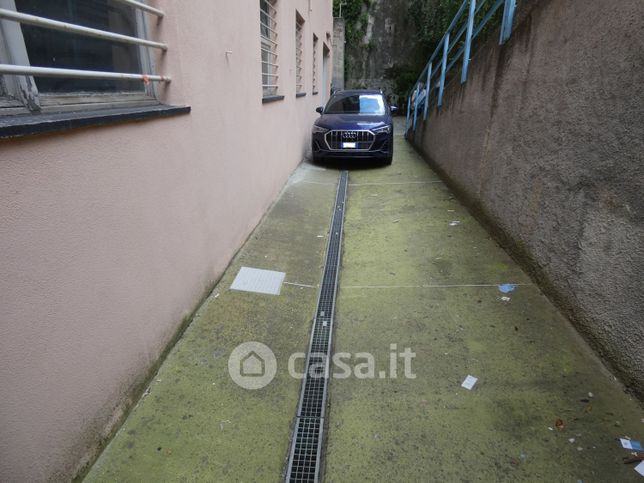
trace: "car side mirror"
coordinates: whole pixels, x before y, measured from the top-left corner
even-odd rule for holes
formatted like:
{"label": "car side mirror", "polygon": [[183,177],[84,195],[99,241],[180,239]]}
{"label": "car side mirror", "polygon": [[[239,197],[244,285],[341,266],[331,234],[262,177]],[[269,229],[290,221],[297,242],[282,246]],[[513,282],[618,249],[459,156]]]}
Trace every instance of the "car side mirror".
{"label": "car side mirror", "polygon": [[396,113],[398,111],[398,107],[394,105],[392,105],[391,107],[390,105],[390,110],[392,114]]}
{"label": "car side mirror", "polygon": [[324,109],[325,108],[321,106],[316,108],[316,112],[320,114],[323,114]]}

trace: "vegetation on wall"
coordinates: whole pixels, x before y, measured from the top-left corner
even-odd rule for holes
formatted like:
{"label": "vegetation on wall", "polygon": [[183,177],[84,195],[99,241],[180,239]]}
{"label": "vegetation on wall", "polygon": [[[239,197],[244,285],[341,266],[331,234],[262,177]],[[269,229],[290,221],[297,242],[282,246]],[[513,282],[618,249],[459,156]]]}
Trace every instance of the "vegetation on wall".
{"label": "vegetation on wall", "polygon": [[385,77],[392,82],[396,93],[403,96],[411,90],[421,70],[440,41],[459,8],[463,0],[408,0],[408,15],[414,22],[416,43],[413,47],[414,53],[411,62],[395,65],[385,71]]}
{"label": "vegetation on wall", "polygon": [[414,21],[416,29],[419,47],[426,57],[430,55],[442,38],[461,5],[464,0],[409,0],[408,14]]}
{"label": "vegetation on wall", "polygon": [[[464,0],[409,0],[408,7],[408,15],[413,20],[416,32],[417,43],[414,47],[416,51],[412,62],[402,65],[396,65],[385,72],[385,76],[395,84],[398,93],[407,94],[412,88],[419,74],[438,45],[462,4]],[[500,8],[482,30],[478,36],[479,42],[500,25],[502,8]],[[483,18],[487,9],[482,9],[473,20],[476,26]],[[464,42],[464,36],[463,35],[455,48],[451,52],[457,52]],[[467,12],[466,11],[459,21],[456,28],[467,20]]]}
{"label": "vegetation on wall", "polygon": [[[384,71],[384,79],[396,95],[406,96],[412,88],[419,74],[424,67],[429,57],[435,50],[464,0],[397,0],[395,4],[398,11],[405,14],[409,20],[404,31],[397,31],[396,35],[401,35],[408,48],[405,56]],[[376,39],[372,39],[367,44],[366,37],[370,11],[375,4],[375,0],[334,0],[334,16],[340,16],[340,4],[342,4],[341,12],[345,22],[345,40],[353,55],[345,55],[345,77],[351,79],[351,71],[360,67],[351,64],[358,58],[366,58],[378,47]],[[502,9],[499,9],[490,23],[482,30],[479,42],[490,31],[497,27]],[[483,9],[478,13],[475,23],[479,22],[488,9]],[[464,14],[457,27],[466,21],[467,13]],[[460,49],[458,44],[452,51],[452,55]],[[352,87],[361,87],[354,82]],[[387,2],[393,0],[381,0]],[[464,41],[462,36],[460,43]]]}
{"label": "vegetation on wall", "polygon": [[368,22],[368,8],[371,6],[372,0],[334,0],[333,5],[333,13],[334,17],[339,17],[341,10],[345,23],[345,40],[353,45],[355,45],[362,42],[365,36]]}
{"label": "vegetation on wall", "polygon": [[[333,5],[333,13],[334,17],[339,17],[341,12],[345,22],[345,42],[357,49],[364,49],[366,54],[373,46],[364,43],[364,39],[366,35],[368,23],[368,12],[373,0],[334,0]],[[349,76],[349,73],[352,67],[350,64],[348,56],[345,56],[345,78]]]}

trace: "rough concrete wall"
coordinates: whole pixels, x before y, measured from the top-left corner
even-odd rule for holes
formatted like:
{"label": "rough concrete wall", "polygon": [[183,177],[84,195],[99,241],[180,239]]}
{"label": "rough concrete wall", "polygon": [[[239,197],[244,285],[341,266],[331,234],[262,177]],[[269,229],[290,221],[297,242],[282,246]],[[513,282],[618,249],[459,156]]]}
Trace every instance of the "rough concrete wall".
{"label": "rough concrete wall", "polygon": [[333,52],[333,72],[332,87],[333,89],[344,90],[345,86],[345,23],[343,18],[334,18]]}
{"label": "rough concrete wall", "polygon": [[[385,71],[395,65],[401,65],[411,62],[414,57],[414,52],[416,30],[408,14],[409,0],[373,0],[369,7],[362,6],[367,15],[367,24],[364,28],[365,36],[357,42],[347,43],[346,50],[347,63],[346,84],[347,88],[381,88],[390,90],[393,86],[385,77]],[[358,24],[357,29],[363,28]]]}
{"label": "rough concrete wall", "polygon": [[639,397],[644,397],[644,295],[642,277],[644,270],[644,181],[644,104],[642,96],[642,75],[644,71],[644,3],[640,0],[609,2],[578,0],[544,0],[522,2],[512,38],[504,47],[492,40],[475,54],[467,85],[452,82],[446,90],[444,109],[431,112],[429,120],[418,128],[414,143],[483,216],[571,318],[578,329]]}
{"label": "rough concrete wall", "polygon": [[[332,19],[331,0],[279,0],[278,16],[281,101],[262,104],[259,3],[194,0],[188,8],[172,0],[158,0],[153,3],[167,12],[162,22],[150,21],[151,37],[169,43],[169,51],[157,59],[158,70],[172,76],[172,84],[159,88],[162,101],[193,106],[190,115],[0,141],[0,480],[10,482],[30,481],[65,481],[94,456],[100,444],[135,398],[147,375],[179,327],[222,272],[305,154],[317,106],[330,84],[321,87],[319,96],[311,95],[313,34],[320,39],[318,63],[324,46],[331,48]],[[295,10],[305,19],[305,71],[306,97],[295,98]]]}

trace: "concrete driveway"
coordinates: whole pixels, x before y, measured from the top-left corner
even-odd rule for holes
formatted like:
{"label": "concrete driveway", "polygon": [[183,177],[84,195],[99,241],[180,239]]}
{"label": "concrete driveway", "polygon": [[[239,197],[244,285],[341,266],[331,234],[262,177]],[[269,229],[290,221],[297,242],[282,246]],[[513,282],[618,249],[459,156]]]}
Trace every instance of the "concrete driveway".
{"label": "concrete driveway", "polygon": [[[640,403],[631,399],[534,283],[493,240],[399,134],[393,166],[374,169],[351,168],[334,342],[335,352],[371,354],[376,362],[374,378],[331,379],[324,480],[329,481],[552,481],[587,482],[642,481],[631,465],[624,465],[620,436],[644,440],[644,412]],[[86,477],[90,481],[281,481],[301,383],[287,372],[288,357],[307,348],[339,172],[305,164],[296,171],[276,203],[231,264],[218,285],[167,358],[146,392]],[[258,340],[271,348],[277,359],[277,375],[266,388],[252,391],[237,386],[228,375],[228,356],[239,343]],[[230,290],[230,285],[242,266],[287,273],[279,296]],[[390,356],[408,349],[415,354],[406,378],[400,357],[396,377],[391,377]],[[470,391],[460,386],[468,374],[479,379]]]}

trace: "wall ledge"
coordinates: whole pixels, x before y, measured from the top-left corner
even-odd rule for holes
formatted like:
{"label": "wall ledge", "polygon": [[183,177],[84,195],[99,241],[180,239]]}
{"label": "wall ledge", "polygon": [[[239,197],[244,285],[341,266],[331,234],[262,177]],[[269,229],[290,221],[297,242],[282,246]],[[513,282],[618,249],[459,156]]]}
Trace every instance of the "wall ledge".
{"label": "wall ledge", "polygon": [[95,126],[100,126],[131,121],[139,121],[190,113],[191,106],[175,106],[159,104],[150,106],[101,109],[56,113],[34,114],[24,114],[0,116],[0,139],[14,138]]}

